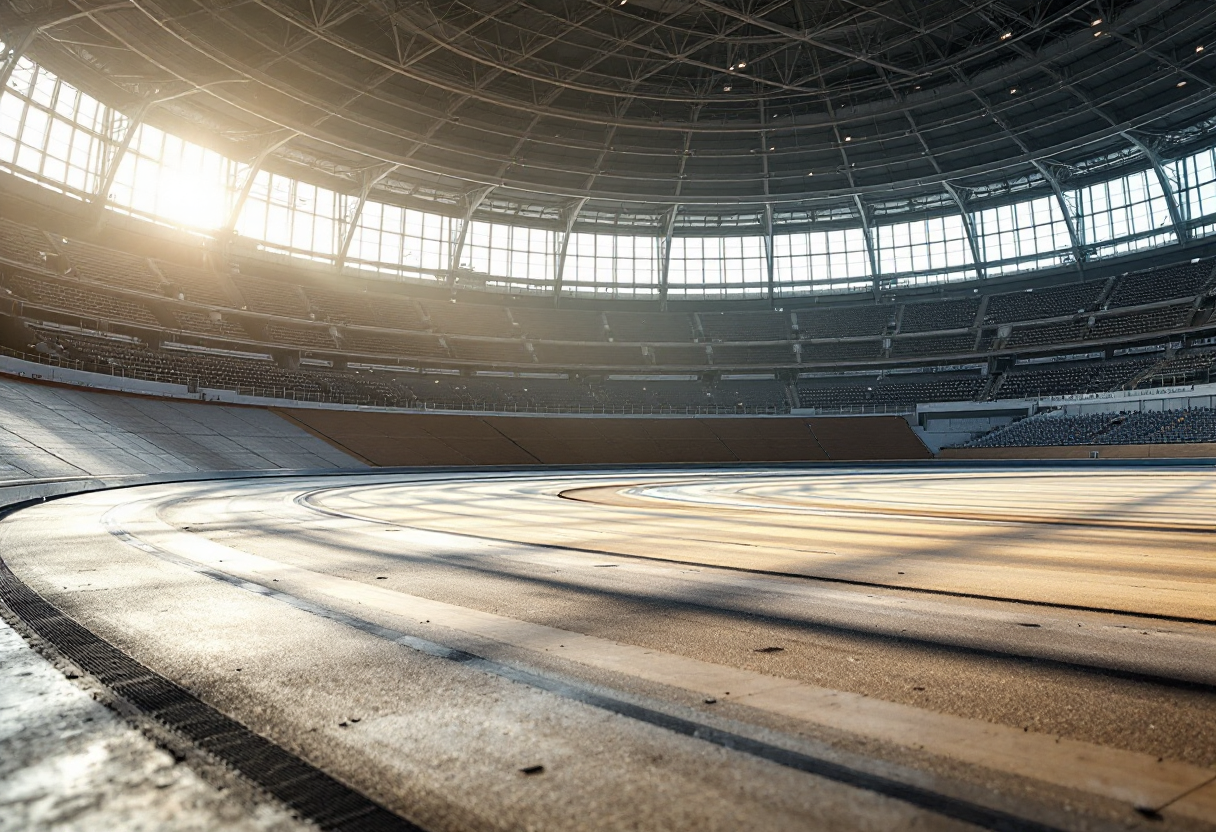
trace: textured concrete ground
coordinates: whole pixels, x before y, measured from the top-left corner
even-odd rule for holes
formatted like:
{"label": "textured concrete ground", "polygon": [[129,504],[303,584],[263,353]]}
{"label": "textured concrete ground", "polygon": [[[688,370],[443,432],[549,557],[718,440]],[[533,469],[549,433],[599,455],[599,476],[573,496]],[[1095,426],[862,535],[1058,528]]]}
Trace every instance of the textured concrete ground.
{"label": "textured concrete ground", "polygon": [[210,783],[115,714],[42,658],[8,625],[0,621],[0,777],[0,830],[7,832],[129,830],[208,830],[221,828],[249,832],[286,832],[308,828],[268,801],[253,800],[223,778]]}
{"label": "textured concrete ground", "polygon": [[0,376],[0,480],[107,474],[183,473],[226,470],[356,468],[363,464],[265,409],[176,402],[34,384]]}
{"label": "textured concrete ground", "polygon": [[[157,486],[73,498],[21,512],[0,525],[4,559],[24,582],[96,633],[213,706],[428,829],[934,829],[962,827],[958,806],[981,809],[969,825],[1060,829],[1211,829],[1216,811],[1216,556],[1207,540],[1216,525],[1216,481],[1206,472],[1067,474],[837,472],[792,477],[771,472],[572,474],[546,476],[380,475]],[[855,779],[812,773],[744,748],[750,743],[912,786],[941,800],[917,802]],[[721,730],[740,738],[730,748],[711,740]],[[672,730],[670,719],[699,727],[691,733]],[[481,658],[444,659],[449,647]]]}

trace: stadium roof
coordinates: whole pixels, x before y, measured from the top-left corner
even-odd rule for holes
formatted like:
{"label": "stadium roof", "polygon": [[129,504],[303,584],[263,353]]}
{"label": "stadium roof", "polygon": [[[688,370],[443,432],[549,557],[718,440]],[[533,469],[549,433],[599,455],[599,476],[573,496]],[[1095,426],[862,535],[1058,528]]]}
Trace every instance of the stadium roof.
{"label": "stadium roof", "polygon": [[375,189],[381,199],[533,222],[647,229],[767,229],[818,223],[856,224],[907,213],[953,212],[976,201],[1058,190],[1061,182],[1152,163],[1212,138],[1216,125],[1216,3],[1207,0],[379,0],[9,0],[0,11],[4,39],[130,113],[179,126],[252,159],[263,153],[279,166],[302,166]]}

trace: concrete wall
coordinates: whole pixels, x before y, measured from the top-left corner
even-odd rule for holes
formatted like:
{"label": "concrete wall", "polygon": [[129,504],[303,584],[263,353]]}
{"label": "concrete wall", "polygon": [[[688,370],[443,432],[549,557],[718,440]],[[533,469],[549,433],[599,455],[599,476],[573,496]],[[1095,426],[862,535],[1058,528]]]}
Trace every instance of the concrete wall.
{"label": "concrete wall", "polygon": [[190,403],[97,392],[31,383],[0,377],[0,481],[49,477],[290,468],[307,469],[360,466],[360,462],[264,409]]}
{"label": "concrete wall", "polygon": [[279,411],[286,419],[373,465],[626,464],[694,462],[739,462],[899,460],[930,459],[930,453],[901,416],[826,418],[800,417],[576,418],[556,416],[442,415],[403,413],[377,413],[286,409]]}

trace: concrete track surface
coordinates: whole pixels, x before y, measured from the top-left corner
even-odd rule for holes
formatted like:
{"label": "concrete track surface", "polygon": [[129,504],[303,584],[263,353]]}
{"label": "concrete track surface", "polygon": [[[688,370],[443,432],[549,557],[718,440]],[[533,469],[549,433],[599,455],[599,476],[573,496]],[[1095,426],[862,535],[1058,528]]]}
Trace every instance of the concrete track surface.
{"label": "concrete track surface", "polygon": [[156,485],[81,495],[20,511],[0,524],[0,552],[18,579],[97,636],[219,711],[425,830],[1044,829],[1213,829],[1216,823],[1216,480],[1209,468],[1088,469],[863,469],[367,474]]}

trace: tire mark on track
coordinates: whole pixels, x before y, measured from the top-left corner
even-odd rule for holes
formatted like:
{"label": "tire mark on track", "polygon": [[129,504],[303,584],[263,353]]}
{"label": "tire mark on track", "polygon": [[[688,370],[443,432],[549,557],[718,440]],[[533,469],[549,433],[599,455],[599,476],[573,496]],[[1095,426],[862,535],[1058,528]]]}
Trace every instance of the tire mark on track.
{"label": "tire mark on track", "polygon": [[1033,607],[1123,616],[1143,620],[1216,626],[1216,619],[1141,612],[1113,608],[1024,599],[1015,597],[918,587],[910,587],[897,584],[712,563],[622,552],[583,546],[510,539],[461,531],[429,528],[388,521],[322,506],[313,501],[314,497],[347,489],[323,488],[301,494],[293,500],[299,505],[318,514],[429,533],[436,533],[496,543],[529,546],[542,549],[573,552],[750,574],[885,590],[896,592],[1005,603]]}
{"label": "tire mark on track", "polygon": [[427,655],[452,662],[652,726],[831,781],[888,797],[940,816],[998,832],[1064,832],[1059,827],[878,774],[779,746],[620,698],[570,680],[511,665],[405,633],[206,566],[148,543],[111,520],[104,522],[108,531],[117,539],[144,552],[217,581],[289,605],[301,611],[330,620]]}

